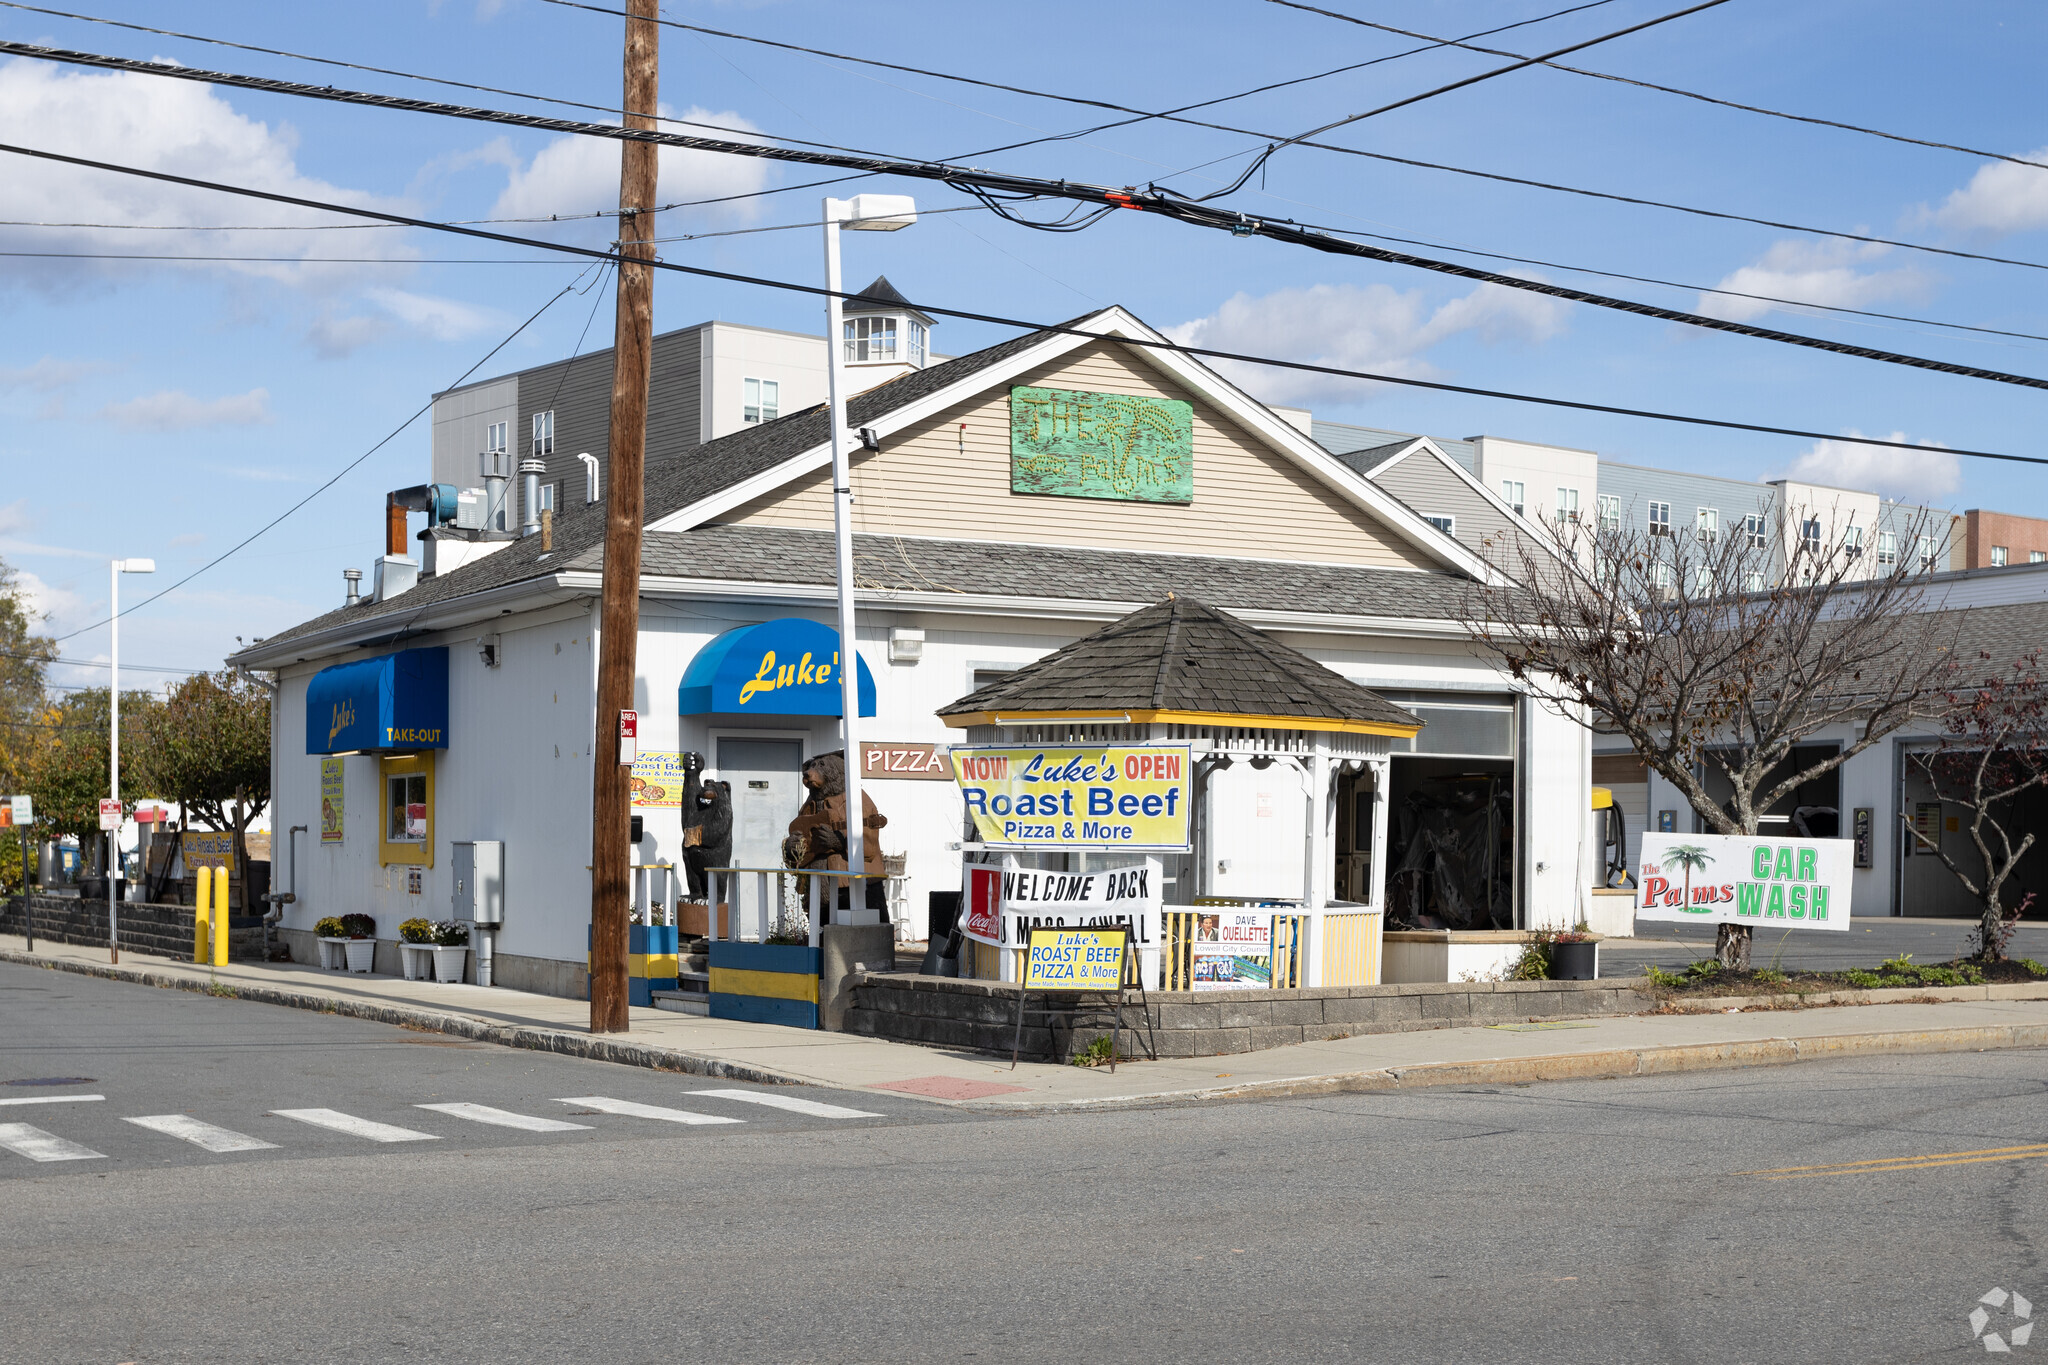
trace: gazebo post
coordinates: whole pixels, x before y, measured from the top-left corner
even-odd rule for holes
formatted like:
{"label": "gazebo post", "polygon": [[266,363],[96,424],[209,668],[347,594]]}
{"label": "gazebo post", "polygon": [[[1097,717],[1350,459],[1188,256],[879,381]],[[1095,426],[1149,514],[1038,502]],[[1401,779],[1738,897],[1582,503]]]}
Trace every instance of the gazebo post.
{"label": "gazebo post", "polygon": [[1314,736],[1308,774],[1310,799],[1304,908],[1307,912],[1307,932],[1304,936],[1305,970],[1306,984],[1311,987],[1322,986],[1321,955],[1322,917],[1327,905],[1326,890],[1330,857],[1330,782],[1329,737],[1327,732],[1317,731]]}
{"label": "gazebo post", "polygon": [[1373,776],[1374,798],[1371,841],[1369,904],[1382,913],[1382,924],[1389,909],[1387,855],[1391,797],[1390,785],[1391,757],[1367,760]]}

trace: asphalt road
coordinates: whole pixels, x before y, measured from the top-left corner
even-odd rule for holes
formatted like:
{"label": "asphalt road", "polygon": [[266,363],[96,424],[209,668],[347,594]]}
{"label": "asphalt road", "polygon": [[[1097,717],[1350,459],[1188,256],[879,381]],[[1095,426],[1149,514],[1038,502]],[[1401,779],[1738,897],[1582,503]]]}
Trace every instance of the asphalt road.
{"label": "asphalt road", "polygon": [[[73,1086],[0,1086],[0,1099],[97,1092],[106,1100],[0,1107],[0,1123],[25,1123],[103,1155],[42,1163],[0,1148],[0,1359],[10,1362],[419,1361],[1162,1361],[1867,1362],[1983,1356],[1968,1315],[1991,1289],[2007,1291],[1984,1325],[2007,1335],[2048,1298],[2042,1213],[2048,1192],[2048,1056],[2022,1051],[1842,1062],[1618,1082],[1477,1088],[1034,1118],[978,1116],[873,1092],[771,1091],[447,1041],[362,1022],[0,966],[0,1080],[78,1080]],[[277,1145],[219,1154],[124,1120],[175,1113]],[[384,1143],[276,1115],[317,1107],[433,1135]],[[531,1134],[413,1106],[465,1102],[589,1127]],[[589,1095],[747,1120],[695,1126],[560,1103]],[[878,1115],[834,1118],[690,1093],[710,1089],[801,1098]]]}
{"label": "asphalt road", "polygon": [[[1954,919],[1873,917],[1852,919],[1847,930],[1831,931],[1757,928],[1752,941],[1752,966],[1765,967],[1775,961],[1785,970],[1837,970],[1853,967],[1867,968],[1903,952],[1921,964],[1942,963],[1969,954],[1975,921]],[[1632,964],[1636,973],[1650,962],[1665,970],[1680,970],[1699,958],[1714,956],[1715,926],[1638,921],[1636,939],[1608,939],[1601,944],[1602,975],[1624,975],[1623,964]],[[2013,957],[2027,956],[2048,964],[2048,923],[2024,922],[2007,949]]]}

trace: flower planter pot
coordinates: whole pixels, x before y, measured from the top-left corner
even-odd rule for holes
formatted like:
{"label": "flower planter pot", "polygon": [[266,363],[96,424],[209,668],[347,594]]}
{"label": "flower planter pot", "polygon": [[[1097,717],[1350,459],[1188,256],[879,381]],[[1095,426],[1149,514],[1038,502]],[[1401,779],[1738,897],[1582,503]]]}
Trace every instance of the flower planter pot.
{"label": "flower planter pot", "polygon": [[469,950],[467,946],[450,946],[436,945],[431,950],[435,982],[459,984],[463,981],[467,957]]}
{"label": "flower planter pot", "polygon": [[344,946],[347,971],[354,973],[370,973],[374,971],[374,960],[376,939],[345,939]]}
{"label": "flower planter pot", "polygon": [[1551,945],[1551,978],[1558,980],[1594,980],[1597,975],[1597,942],[1557,943]]}
{"label": "flower planter pot", "polygon": [[325,970],[347,971],[346,949],[349,939],[322,937],[318,939],[320,956],[320,966]]}
{"label": "flower planter pot", "polygon": [[434,946],[429,944],[419,944],[403,941],[398,944],[401,961],[402,974],[405,980],[433,980],[434,966]]}

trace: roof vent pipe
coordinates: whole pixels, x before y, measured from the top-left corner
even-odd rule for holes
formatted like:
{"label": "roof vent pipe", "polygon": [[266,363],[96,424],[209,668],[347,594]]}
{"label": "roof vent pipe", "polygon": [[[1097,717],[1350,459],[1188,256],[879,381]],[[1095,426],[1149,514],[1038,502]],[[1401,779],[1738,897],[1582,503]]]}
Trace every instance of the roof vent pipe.
{"label": "roof vent pipe", "polygon": [[361,569],[349,568],[343,571],[346,591],[345,606],[352,607],[358,604],[360,593],[359,585],[363,575]]}
{"label": "roof vent pipe", "polygon": [[586,466],[586,504],[596,503],[600,497],[600,487],[598,461],[593,455],[586,452],[578,454],[577,459]]}
{"label": "roof vent pipe", "polygon": [[539,492],[539,476],[547,472],[546,462],[538,458],[529,458],[520,463],[519,472],[522,477],[522,518],[520,532],[522,537],[538,534],[540,527]]}

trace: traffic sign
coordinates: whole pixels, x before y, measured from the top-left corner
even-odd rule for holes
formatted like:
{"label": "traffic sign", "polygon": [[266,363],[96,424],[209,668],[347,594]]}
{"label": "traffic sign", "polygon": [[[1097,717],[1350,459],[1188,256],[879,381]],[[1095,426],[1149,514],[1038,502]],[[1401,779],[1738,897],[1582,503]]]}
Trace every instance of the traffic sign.
{"label": "traffic sign", "polygon": [[8,799],[14,824],[19,826],[32,824],[34,820],[33,802],[31,795],[13,795]]}
{"label": "traffic sign", "polygon": [[99,805],[100,828],[104,831],[117,831],[122,827],[124,811],[123,803],[117,799],[100,799]]}

